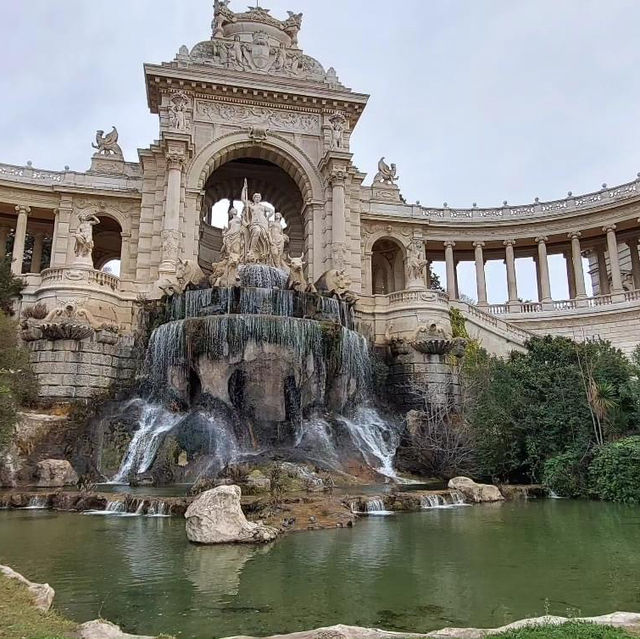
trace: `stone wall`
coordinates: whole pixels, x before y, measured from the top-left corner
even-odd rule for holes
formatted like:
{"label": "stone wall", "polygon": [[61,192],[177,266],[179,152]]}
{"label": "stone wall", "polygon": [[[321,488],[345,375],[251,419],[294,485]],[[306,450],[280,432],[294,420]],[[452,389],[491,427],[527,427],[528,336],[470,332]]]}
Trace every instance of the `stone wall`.
{"label": "stone wall", "polygon": [[86,399],[97,391],[106,389],[115,381],[127,381],[133,377],[136,365],[133,353],[133,338],[122,336],[116,344],[101,343],[94,337],[82,340],[38,340],[27,343],[32,364],[40,385],[40,398],[62,400]]}

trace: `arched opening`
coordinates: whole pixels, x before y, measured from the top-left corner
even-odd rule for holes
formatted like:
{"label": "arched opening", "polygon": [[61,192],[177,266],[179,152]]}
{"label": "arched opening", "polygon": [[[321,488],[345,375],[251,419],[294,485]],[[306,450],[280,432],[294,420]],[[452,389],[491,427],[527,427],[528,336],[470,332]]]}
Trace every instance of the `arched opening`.
{"label": "arched opening", "polygon": [[94,249],[92,253],[94,268],[100,270],[119,276],[120,270],[122,247],[122,230],[120,224],[114,219],[110,217],[102,215],[97,215],[100,223],[94,227],[93,232]]}
{"label": "arched opening", "polygon": [[260,193],[265,204],[275,212],[279,212],[283,215],[285,232],[289,239],[286,251],[294,256],[300,256],[304,251],[305,240],[302,213],[304,202],[303,196],[298,185],[288,172],[270,160],[251,157],[243,157],[228,161],[213,172],[205,184],[200,238],[199,257],[200,266],[206,271],[210,270],[212,263],[218,261],[222,244],[222,229],[227,226],[228,214],[231,203],[241,213],[243,206],[240,200],[245,178],[248,185],[250,198],[254,193]]}
{"label": "arched opening", "polygon": [[371,270],[372,294],[377,295],[387,294],[405,289],[404,252],[400,244],[394,240],[389,238],[381,238],[375,242],[372,248]]}

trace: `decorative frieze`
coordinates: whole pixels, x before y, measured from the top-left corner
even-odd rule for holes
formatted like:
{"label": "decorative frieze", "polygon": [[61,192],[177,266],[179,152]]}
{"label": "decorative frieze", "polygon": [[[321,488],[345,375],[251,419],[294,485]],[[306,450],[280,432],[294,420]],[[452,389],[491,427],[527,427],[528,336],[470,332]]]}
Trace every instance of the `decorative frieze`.
{"label": "decorative frieze", "polygon": [[231,125],[241,127],[261,127],[276,131],[298,132],[313,135],[321,135],[321,118],[319,114],[315,114],[276,109],[266,107],[221,103],[202,99],[196,101],[195,116],[197,120]]}

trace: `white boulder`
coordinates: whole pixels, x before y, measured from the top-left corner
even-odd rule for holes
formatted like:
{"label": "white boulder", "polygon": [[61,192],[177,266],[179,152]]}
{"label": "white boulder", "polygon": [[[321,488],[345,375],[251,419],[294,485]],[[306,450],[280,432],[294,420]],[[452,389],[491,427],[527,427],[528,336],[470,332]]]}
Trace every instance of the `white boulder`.
{"label": "white boulder", "polygon": [[150,636],[143,636],[127,634],[122,631],[119,626],[109,622],[101,620],[94,620],[82,624],[78,630],[79,639],[154,639]]}
{"label": "white boulder", "polygon": [[40,487],[60,487],[76,485],[78,482],[78,475],[67,460],[53,459],[48,459],[38,462],[36,469],[37,485]]}
{"label": "white boulder", "polygon": [[0,564],[0,573],[8,578],[16,580],[25,585],[33,597],[35,607],[43,611],[48,611],[52,604],[55,594],[54,589],[47,584],[40,584],[31,582],[23,576],[9,567]]}
{"label": "white boulder", "polygon": [[242,511],[240,502],[241,492],[238,486],[233,485],[217,487],[201,494],[192,502],[185,513],[186,523],[186,533],[189,540],[196,543],[205,544],[246,543],[265,543],[274,540],[277,536],[278,532],[275,528],[247,521]]}
{"label": "white boulder", "polygon": [[448,486],[451,490],[456,490],[461,493],[466,501],[474,503],[492,502],[503,501],[504,498],[497,486],[485,484],[479,484],[466,477],[455,477],[449,481]]}

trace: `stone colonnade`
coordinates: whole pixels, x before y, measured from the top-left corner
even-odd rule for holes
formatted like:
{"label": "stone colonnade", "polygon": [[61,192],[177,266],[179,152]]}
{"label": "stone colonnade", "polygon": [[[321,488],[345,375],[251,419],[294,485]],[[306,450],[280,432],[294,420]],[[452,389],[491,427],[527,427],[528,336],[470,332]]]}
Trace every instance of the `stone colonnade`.
{"label": "stone colonnade", "polygon": [[[602,227],[605,240],[594,243],[591,239],[589,243],[597,258],[600,295],[611,295],[614,301],[622,298],[624,291],[616,225],[612,224]],[[581,231],[574,231],[567,235],[568,247],[561,252],[565,256],[570,299],[579,301],[587,298],[585,277],[582,260],[583,252]],[[539,301],[545,309],[552,306],[551,287],[548,258],[549,237],[540,235],[534,239],[537,248],[533,255],[536,271]],[[517,240],[513,239],[503,240],[508,295],[507,302],[507,310],[518,310],[519,305],[517,275],[515,265]],[[485,269],[486,261],[485,251],[486,241],[473,241],[478,306],[488,306],[487,286]],[[443,243],[446,268],[447,292],[451,299],[457,299],[459,295],[457,276],[456,241],[448,240]],[[640,289],[640,255],[638,251],[639,232],[626,237],[621,241],[629,245],[632,275],[634,289]]]}

